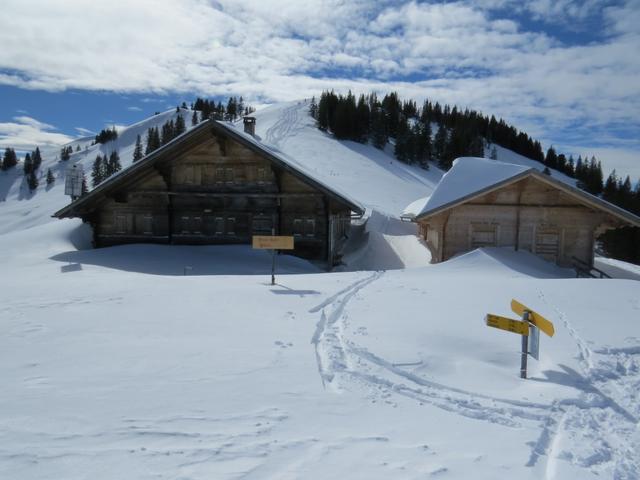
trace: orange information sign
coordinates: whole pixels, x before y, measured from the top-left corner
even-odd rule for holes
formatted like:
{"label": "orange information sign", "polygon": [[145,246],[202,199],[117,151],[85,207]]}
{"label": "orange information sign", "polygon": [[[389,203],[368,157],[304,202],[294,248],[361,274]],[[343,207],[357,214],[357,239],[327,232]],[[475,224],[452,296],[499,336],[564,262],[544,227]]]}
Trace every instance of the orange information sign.
{"label": "orange information sign", "polygon": [[252,236],[252,247],[255,249],[286,250],[290,250],[294,249],[294,236]]}

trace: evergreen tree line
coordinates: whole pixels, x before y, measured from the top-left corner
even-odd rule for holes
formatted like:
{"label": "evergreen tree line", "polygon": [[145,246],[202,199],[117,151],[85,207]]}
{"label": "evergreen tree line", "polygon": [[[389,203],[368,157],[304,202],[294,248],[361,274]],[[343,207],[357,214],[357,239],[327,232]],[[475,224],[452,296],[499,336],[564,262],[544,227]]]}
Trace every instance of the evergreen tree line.
{"label": "evergreen tree line", "polygon": [[113,151],[109,156],[105,155],[103,158],[99,153],[93,163],[91,176],[92,182],[92,186],[95,187],[115,173],[122,169],[119,155],[117,151]]}
{"label": "evergreen tree line", "polygon": [[[39,180],[37,175],[37,171],[41,165],[42,159],[40,151],[38,147],[34,151],[30,153],[26,153],[23,163],[23,171],[26,178],[28,187],[32,191],[36,189],[39,184]],[[49,174],[50,170],[46,173]]]}
{"label": "evergreen tree line", "polygon": [[[172,119],[164,123],[160,128],[156,127],[150,127],[147,132],[145,154],[146,155],[169,142],[186,131],[186,127],[184,119],[182,115],[178,115],[175,122]],[[141,149],[142,149],[140,137],[138,136],[134,150],[134,162],[142,158],[141,153]]]}
{"label": "evergreen tree line", "polygon": [[[310,107],[310,113],[317,121],[319,129],[332,132],[337,138],[351,140],[363,143],[370,142],[376,147],[381,149],[385,147],[391,138],[395,139],[394,153],[397,159],[410,164],[416,163],[428,169],[428,160],[437,161],[441,168],[448,169],[456,157],[466,155],[484,156],[484,142],[480,133],[475,126],[477,113],[473,112],[461,116],[455,109],[453,114],[445,107],[448,123],[435,121],[435,117],[444,119],[443,110],[437,103],[435,108],[427,101],[420,110],[415,101],[401,101],[396,92],[385,95],[380,101],[375,93],[355,97],[350,91],[346,96],[325,90],[321,95],[318,103],[313,98]],[[432,123],[438,123],[440,127],[433,138]]]}
{"label": "evergreen tree line", "polygon": [[[606,231],[599,239],[602,247],[606,255],[615,258],[633,263],[640,264],[640,228],[634,227],[626,227],[618,229]],[[615,169],[607,179],[604,185],[602,193],[602,198],[610,202],[635,214],[640,216],[640,179],[634,190],[630,177],[627,176],[623,179],[617,176]]]}
{"label": "evergreen tree line", "polygon": [[[239,117],[250,114],[256,110],[249,105],[245,104],[242,96],[238,97],[233,96],[228,99],[225,107],[221,101],[216,102],[213,100],[203,99],[198,97],[191,105],[192,110],[201,112],[201,116],[200,121],[212,118],[216,120],[236,121]],[[191,119],[193,124],[200,123],[194,120],[195,116]]]}
{"label": "evergreen tree line", "polygon": [[[39,184],[39,177],[37,172],[42,163],[42,157],[38,146],[34,151],[26,153],[23,162],[23,172],[26,178],[27,184],[31,191],[35,190]],[[1,169],[5,171],[16,166],[18,163],[18,158],[14,149],[7,147],[0,163]],[[50,169],[47,169],[46,178],[47,185],[51,185],[55,182],[55,178]]]}
{"label": "evergreen tree line", "polygon": [[105,144],[110,141],[117,139],[118,135],[114,125],[111,129],[102,129],[95,137],[95,143]]}
{"label": "evergreen tree line", "polygon": [[63,161],[67,161],[71,158],[70,157],[73,152],[73,148],[70,146],[65,146],[67,147],[62,147],[60,153],[60,159]]}

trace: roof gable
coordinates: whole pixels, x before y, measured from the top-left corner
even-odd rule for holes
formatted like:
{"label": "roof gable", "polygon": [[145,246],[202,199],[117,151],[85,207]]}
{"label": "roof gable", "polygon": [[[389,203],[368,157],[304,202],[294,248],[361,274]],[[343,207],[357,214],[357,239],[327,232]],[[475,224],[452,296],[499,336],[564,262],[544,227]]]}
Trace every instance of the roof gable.
{"label": "roof gable", "polygon": [[413,214],[414,220],[425,219],[475,199],[486,194],[505,187],[526,177],[532,177],[564,192],[583,204],[596,209],[602,210],[631,225],[640,226],[640,217],[571,185],[544,174],[533,168],[480,158],[464,157],[456,160],[452,168],[444,175],[431,196],[423,205],[419,212],[411,212],[407,211],[407,215]]}
{"label": "roof gable", "polygon": [[422,203],[420,211],[415,211],[415,204],[413,213],[416,218],[426,216],[469,199],[510,181],[515,181],[534,169],[528,167],[475,157],[462,157],[455,160],[451,169],[445,173],[427,201]]}
{"label": "roof gable", "polygon": [[234,140],[265,158],[278,167],[290,173],[307,184],[348,206],[355,212],[363,214],[365,209],[355,201],[338,191],[313,177],[312,173],[305,170],[296,162],[263,145],[247,134],[242,133],[227,124],[213,120],[207,120],[194,127],[106,180],[85,195],[79,198],[52,215],[59,218],[78,216],[78,212],[89,210],[94,205],[112,192],[144,177],[157,162],[168,159],[172,153],[210,131],[214,135],[221,134]]}

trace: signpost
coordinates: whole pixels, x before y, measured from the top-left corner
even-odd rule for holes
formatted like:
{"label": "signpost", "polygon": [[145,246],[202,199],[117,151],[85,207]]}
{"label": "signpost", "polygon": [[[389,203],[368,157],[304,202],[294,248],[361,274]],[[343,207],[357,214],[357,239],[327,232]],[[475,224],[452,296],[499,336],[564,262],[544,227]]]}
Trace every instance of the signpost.
{"label": "signpost", "polygon": [[82,195],[82,186],[84,175],[83,169],[82,165],[75,164],[66,170],[65,179],[65,195],[71,196],[72,202],[78,198]]}
{"label": "signpost", "polygon": [[511,307],[513,311],[522,317],[522,321],[491,314],[487,314],[485,318],[486,324],[491,327],[496,328],[518,334],[522,336],[521,366],[520,373],[521,378],[527,378],[527,355],[530,355],[537,360],[539,360],[539,332],[542,331],[551,338],[555,334],[554,324],[541,315],[525,306],[516,300],[512,300]]}
{"label": "signpost", "polygon": [[252,236],[252,245],[254,249],[267,249],[272,251],[272,262],[271,285],[275,285],[275,260],[276,250],[294,250],[294,236],[279,236],[273,235],[271,236]]}
{"label": "signpost", "polygon": [[492,327],[508,331],[522,335],[528,335],[529,330],[529,326],[527,322],[516,320],[511,319],[504,317],[496,315],[488,314],[486,317],[486,324]]}

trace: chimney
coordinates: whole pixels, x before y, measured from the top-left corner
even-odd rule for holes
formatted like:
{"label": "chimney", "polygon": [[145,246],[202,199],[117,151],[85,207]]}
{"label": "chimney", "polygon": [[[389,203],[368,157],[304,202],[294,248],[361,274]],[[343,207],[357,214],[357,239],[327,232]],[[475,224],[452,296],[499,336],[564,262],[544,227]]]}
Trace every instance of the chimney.
{"label": "chimney", "polygon": [[246,116],[244,118],[244,132],[253,136],[255,136],[255,129],[256,117]]}

